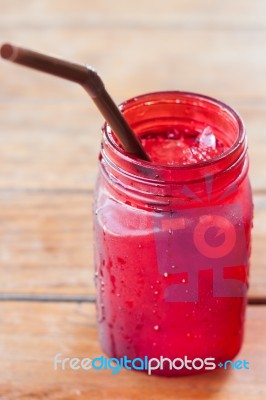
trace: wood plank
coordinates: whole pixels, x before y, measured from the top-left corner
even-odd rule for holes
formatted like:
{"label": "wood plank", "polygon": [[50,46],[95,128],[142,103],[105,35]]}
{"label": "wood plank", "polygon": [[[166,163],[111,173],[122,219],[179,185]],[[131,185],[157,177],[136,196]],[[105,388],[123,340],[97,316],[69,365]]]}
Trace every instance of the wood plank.
{"label": "wood plank", "polygon": [[150,376],[140,372],[120,371],[119,375],[113,376],[109,370],[74,371],[69,369],[55,371],[53,367],[54,356],[59,352],[65,357],[98,357],[103,354],[98,342],[95,321],[95,314],[94,305],[90,304],[40,303],[29,303],[17,302],[16,306],[12,303],[2,303],[0,310],[1,329],[0,334],[1,361],[0,370],[0,392],[1,400],[19,399],[26,400],[33,398],[55,400],[66,398],[70,400],[75,398],[84,399],[139,399],[148,398],[154,400],[165,398],[185,400],[204,399],[214,396],[216,400],[243,398],[247,400],[263,400],[266,396],[265,369],[266,342],[265,337],[262,333],[266,328],[266,306],[250,306],[248,309],[245,341],[242,350],[236,359],[247,359],[250,363],[250,370],[217,371],[212,373],[184,378],[166,378]]}
{"label": "wood plank", "polygon": [[111,3],[104,0],[98,0],[97,3],[81,0],[77,3],[66,2],[62,0],[38,0],[38,4],[33,0],[28,0],[22,10],[20,0],[13,0],[11,4],[6,0],[2,0],[1,4],[2,26],[12,25],[24,28],[28,26],[43,27],[66,26],[70,28],[89,24],[94,26],[109,27],[124,26],[128,29],[143,26],[147,27],[156,26],[165,29],[174,26],[184,29],[192,29],[198,27],[207,29],[236,28],[265,28],[265,17],[266,9],[264,0],[237,0],[233,2],[226,0],[219,4],[206,0],[195,2],[191,0],[168,0],[163,3],[159,2],[155,4],[152,0],[145,0],[145,2],[126,3],[121,0],[116,0]]}
{"label": "wood plank", "polygon": [[264,167],[265,163],[266,145],[264,149],[265,137],[265,129],[264,127],[266,123],[265,106],[261,104],[256,104],[256,103],[252,106],[242,106],[238,107],[233,104],[234,107],[238,110],[242,117],[245,123],[247,131],[248,143],[249,148],[248,151],[250,162],[250,168],[249,173],[252,186],[254,191],[266,191],[266,168]]}
{"label": "wood plank", "polygon": [[[37,30],[26,26],[22,29],[18,28],[12,24],[1,33],[2,40],[14,42],[34,49],[57,54],[63,57],[90,64],[96,68],[104,79],[108,88],[118,102],[138,94],[153,91],[180,89],[207,94],[225,100],[229,100],[235,98],[247,101],[256,100],[265,102],[266,82],[262,79],[266,66],[266,59],[263,52],[265,41],[266,31],[235,31],[219,30],[210,32],[205,29],[191,30],[179,30],[174,27],[166,30],[157,27],[148,30],[144,28],[129,30],[125,28],[115,27],[111,29],[91,27],[89,23],[86,28],[65,29],[61,28],[45,29],[45,35],[36,34]],[[80,98],[80,91],[72,84],[53,78],[1,61],[0,77],[1,81],[1,96],[9,98],[15,94],[19,94],[23,98],[30,96],[45,99],[65,99]]]}
{"label": "wood plank", "polygon": [[[91,193],[59,192],[27,192],[12,191],[8,192],[0,192],[0,293],[41,294],[94,295],[92,239],[92,218],[91,207],[92,197]],[[254,223],[249,298],[265,298],[266,274],[265,264],[266,254],[265,246],[266,236],[266,196],[255,195],[255,219]]]}
{"label": "wood plank", "polygon": [[51,195],[44,193],[34,193],[30,194],[11,192],[1,194],[0,209],[0,235],[1,239],[0,246],[0,289],[1,293],[33,293],[74,294],[94,293],[92,244],[91,203],[91,194],[63,194]]}
{"label": "wood plank", "polygon": [[[29,103],[18,106],[14,104],[7,107],[2,106],[2,129],[0,135],[1,140],[4,145],[0,149],[0,187],[16,189],[92,189],[96,178],[98,163],[98,155],[100,148],[102,119],[94,108],[86,108],[86,97],[84,104],[63,103],[59,107],[56,102],[49,104],[44,104],[40,102],[34,105]],[[12,112],[14,106],[17,113]]]}

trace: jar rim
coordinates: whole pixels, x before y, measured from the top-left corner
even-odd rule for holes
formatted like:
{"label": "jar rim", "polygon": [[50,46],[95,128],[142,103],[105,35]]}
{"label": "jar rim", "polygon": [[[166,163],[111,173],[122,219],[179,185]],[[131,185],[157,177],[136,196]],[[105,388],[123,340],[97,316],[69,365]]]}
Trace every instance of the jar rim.
{"label": "jar rim", "polygon": [[[231,107],[225,103],[212,97],[194,92],[184,91],[174,91],[161,91],[142,94],[131,98],[121,103],[119,106],[121,112],[138,104],[145,103],[145,100],[150,101],[150,97],[166,96],[165,97],[174,95],[179,96],[187,100],[201,100],[207,104],[211,104],[225,111],[230,118],[235,120],[238,128],[238,136],[231,146],[221,154],[209,160],[191,164],[184,164],[172,165],[161,163],[153,163],[149,161],[142,160],[124,151],[115,141],[110,126],[105,122],[102,129],[104,137],[116,155],[125,162],[135,166],[136,167],[144,167],[151,168],[154,170],[161,170],[163,169],[170,172],[198,170],[198,169],[205,168],[223,163],[224,160],[229,158],[236,160],[240,149],[245,145],[246,133],[244,122],[239,114]],[[159,98],[158,99],[157,103],[161,101],[165,103],[167,101]],[[243,154],[243,148],[240,153]]]}

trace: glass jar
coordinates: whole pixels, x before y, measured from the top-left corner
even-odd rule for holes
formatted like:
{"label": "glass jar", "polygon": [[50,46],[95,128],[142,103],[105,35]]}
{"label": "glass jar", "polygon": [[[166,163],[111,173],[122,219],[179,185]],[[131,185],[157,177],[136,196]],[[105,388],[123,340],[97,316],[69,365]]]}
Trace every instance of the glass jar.
{"label": "glass jar", "polygon": [[[137,159],[125,153],[119,145],[107,123],[103,128],[103,140],[99,159],[100,169],[95,191],[94,208],[94,235],[97,299],[97,309],[101,346],[108,356],[118,358],[156,358],[165,357],[171,360],[179,359],[174,366],[167,362],[152,373],[168,375],[180,375],[202,372],[208,369],[199,359],[213,358],[216,368],[218,364],[234,358],[240,349],[243,337],[250,250],[250,236],[253,210],[250,184],[247,176],[248,166],[246,133],[242,120],[234,110],[219,101],[202,95],[177,91],[145,94],[124,102],[120,109],[136,134],[140,137],[146,132],[156,132],[180,125],[199,129],[209,125],[215,134],[228,148],[223,154],[208,161],[195,164],[177,166],[156,164]],[[187,359],[196,360],[191,369],[181,362]]]}

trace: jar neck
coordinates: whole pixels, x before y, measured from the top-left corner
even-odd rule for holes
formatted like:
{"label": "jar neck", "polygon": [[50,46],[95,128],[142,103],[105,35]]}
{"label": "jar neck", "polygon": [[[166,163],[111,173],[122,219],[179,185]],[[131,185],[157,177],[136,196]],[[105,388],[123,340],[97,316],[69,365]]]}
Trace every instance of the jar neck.
{"label": "jar neck", "polygon": [[209,202],[210,198],[215,201],[236,189],[247,174],[248,167],[246,134],[242,120],[236,112],[226,105],[214,99],[201,95],[182,92],[160,92],[140,96],[123,103],[120,107],[122,112],[138,136],[159,126],[163,128],[172,124],[178,124],[180,120],[184,121],[188,124],[199,122],[205,125],[212,127],[222,141],[227,144],[228,149],[219,156],[205,162],[187,165],[168,165],[156,164],[135,158],[124,152],[117,142],[109,126],[105,124],[103,128],[103,137],[100,158],[101,169],[106,183],[116,199],[136,207],[145,209],[166,210],[192,206],[199,202]]}

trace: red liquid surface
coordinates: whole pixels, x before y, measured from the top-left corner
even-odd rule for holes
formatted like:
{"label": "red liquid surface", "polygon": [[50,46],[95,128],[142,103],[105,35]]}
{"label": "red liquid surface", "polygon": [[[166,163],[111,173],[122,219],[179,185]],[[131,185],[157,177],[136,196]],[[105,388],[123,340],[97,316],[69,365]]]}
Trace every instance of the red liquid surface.
{"label": "red liquid surface", "polygon": [[[141,142],[144,148],[151,158],[152,162],[156,163],[172,165],[180,165],[193,164],[210,160],[222,154],[226,150],[226,146],[218,139],[214,135],[210,127],[207,127],[201,131],[197,130],[193,130],[186,127],[169,128],[166,132],[152,133],[146,133],[141,136]],[[205,136],[205,144],[204,141],[204,134]]]}

